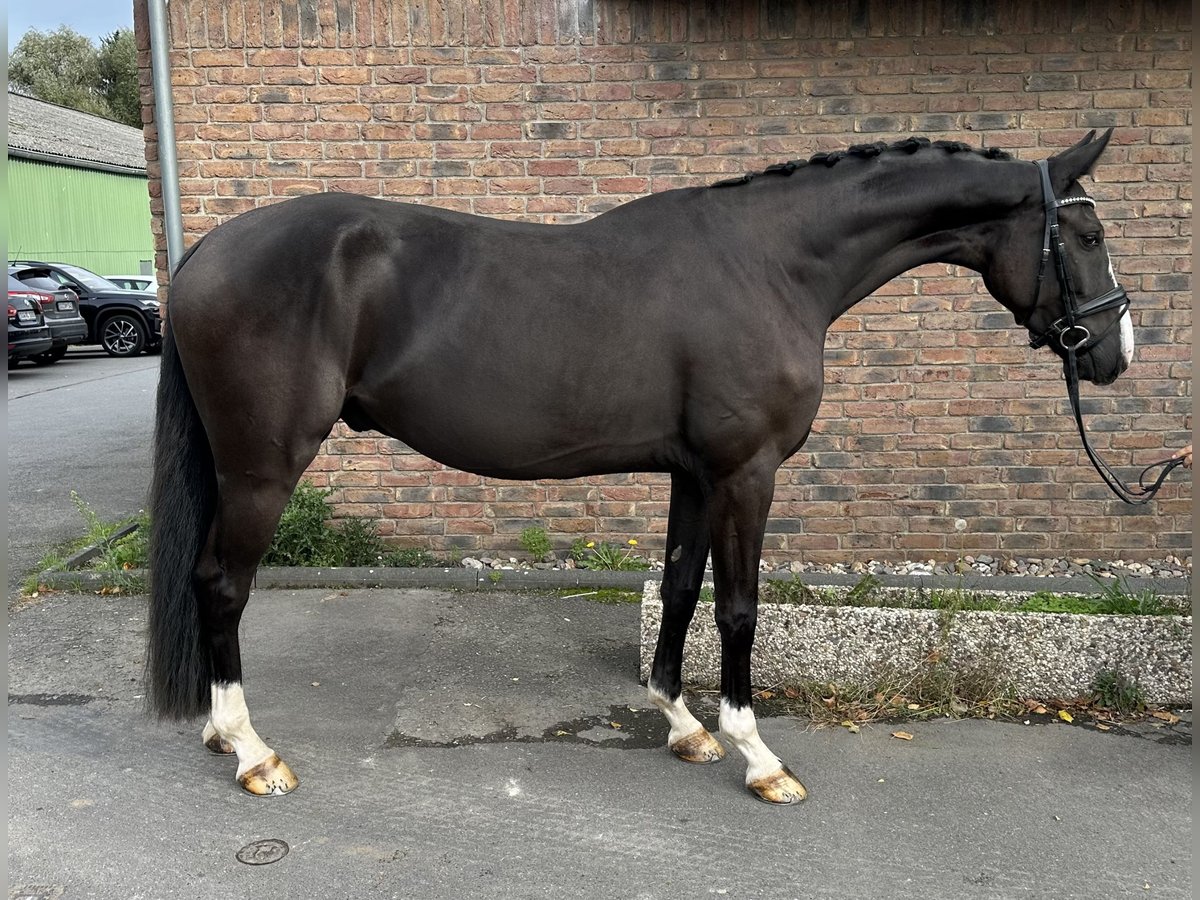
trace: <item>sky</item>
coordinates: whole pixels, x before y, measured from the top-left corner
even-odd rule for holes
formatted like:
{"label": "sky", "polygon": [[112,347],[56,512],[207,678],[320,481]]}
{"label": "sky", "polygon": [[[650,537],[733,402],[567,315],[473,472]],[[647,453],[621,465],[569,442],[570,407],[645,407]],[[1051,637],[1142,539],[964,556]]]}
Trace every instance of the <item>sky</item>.
{"label": "sky", "polygon": [[44,31],[54,30],[60,25],[66,25],[78,32],[92,38],[94,42],[122,27],[133,28],[133,0],[8,0],[8,49],[12,49],[27,30],[34,28]]}

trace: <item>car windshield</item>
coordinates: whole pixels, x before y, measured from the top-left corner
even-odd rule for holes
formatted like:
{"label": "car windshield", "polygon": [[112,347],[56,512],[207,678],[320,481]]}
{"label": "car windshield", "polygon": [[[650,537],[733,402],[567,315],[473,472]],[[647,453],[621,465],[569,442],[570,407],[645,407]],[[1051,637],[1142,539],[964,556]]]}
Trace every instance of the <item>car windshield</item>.
{"label": "car windshield", "polygon": [[59,267],[66,273],[89,289],[96,290],[119,289],[118,285],[88,270],[75,266],[63,265]]}

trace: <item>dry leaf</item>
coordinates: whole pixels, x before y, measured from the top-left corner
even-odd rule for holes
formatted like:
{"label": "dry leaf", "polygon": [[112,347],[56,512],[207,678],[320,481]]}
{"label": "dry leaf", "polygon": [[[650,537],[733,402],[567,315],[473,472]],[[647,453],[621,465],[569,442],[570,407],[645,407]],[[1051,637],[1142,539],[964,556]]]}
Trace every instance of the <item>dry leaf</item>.
{"label": "dry leaf", "polygon": [[913,740],[913,735],[907,732],[903,731],[896,731],[891,733],[892,737],[907,741]]}
{"label": "dry leaf", "polygon": [[858,725],[853,722],[849,720],[843,720],[841,723],[842,726],[847,728],[851,733],[859,733],[860,729]]}
{"label": "dry leaf", "polygon": [[1155,718],[1161,720],[1169,724],[1175,724],[1180,721],[1180,717],[1167,711],[1154,711],[1150,714]]}
{"label": "dry leaf", "polygon": [[609,723],[611,727],[618,730],[622,728],[621,723],[613,721]]}
{"label": "dry leaf", "polygon": [[920,705],[916,703],[908,703],[905,707],[909,710],[916,710],[920,709]]}
{"label": "dry leaf", "polygon": [[560,729],[555,731],[555,736],[564,736],[569,734],[570,732]]}
{"label": "dry leaf", "polygon": [[758,698],[765,700],[769,700],[774,698],[775,692],[769,690],[765,690],[758,693]]}
{"label": "dry leaf", "polygon": [[1068,711],[1064,709],[1060,709],[1058,712],[1058,717],[1064,721],[1069,723],[1073,723],[1073,717]]}
{"label": "dry leaf", "polygon": [[1097,730],[1103,731],[1107,731],[1111,730],[1110,726],[1102,724],[1097,724],[1096,726]]}
{"label": "dry leaf", "polygon": [[1047,712],[1046,706],[1039,705],[1034,708],[1033,712],[1037,714],[1046,714]]}

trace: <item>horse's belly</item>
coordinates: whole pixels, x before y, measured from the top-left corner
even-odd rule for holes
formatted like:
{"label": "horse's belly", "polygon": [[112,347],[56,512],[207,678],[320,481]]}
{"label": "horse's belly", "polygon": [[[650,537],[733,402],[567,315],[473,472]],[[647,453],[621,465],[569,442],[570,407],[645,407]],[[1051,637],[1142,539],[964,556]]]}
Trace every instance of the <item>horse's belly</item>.
{"label": "horse's belly", "polygon": [[452,468],[488,476],[513,479],[570,478],[611,472],[665,469],[669,441],[663,433],[661,422],[625,409],[588,408],[569,396],[498,397],[487,391],[454,391],[443,388],[421,392],[417,395],[393,395],[388,402],[363,405],[370,427],[396,438],[423,455]]}

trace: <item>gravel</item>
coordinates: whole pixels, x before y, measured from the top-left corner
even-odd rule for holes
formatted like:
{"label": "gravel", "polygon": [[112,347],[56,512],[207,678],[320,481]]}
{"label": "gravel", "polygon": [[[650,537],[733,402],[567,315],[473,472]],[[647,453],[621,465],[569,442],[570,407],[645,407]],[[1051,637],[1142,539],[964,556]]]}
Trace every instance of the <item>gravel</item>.
{"label": "gravel", "polygon": [[[1093,560],[1076,557],[998,557],[983,554],[976,556],[965,556],[956,561],[915,560],[891,562],[873,560],[824,565],[796,561],[771,563],[765,560],[760,562],[760,572],[773,572],[880,575],[950,575],[971,574],[983,576],[1010,575],[1028,575],[1044,577],[1065,577],[1092,574],[1100,578],[1140,577],[1145,578],[1190,578],[1192,573],[1191,557],[1182,558],[1174,556],[1140,562],[1123,560]],[[483,556],[462,559],[461,566],[474,569],[487,568],[502,570],[560,570],[578,568],[576,561],[568,557],[536,562],[515,557],[498,557]],[[663,560],[652,558],[648,560],[650,571],[662,571]]]}

